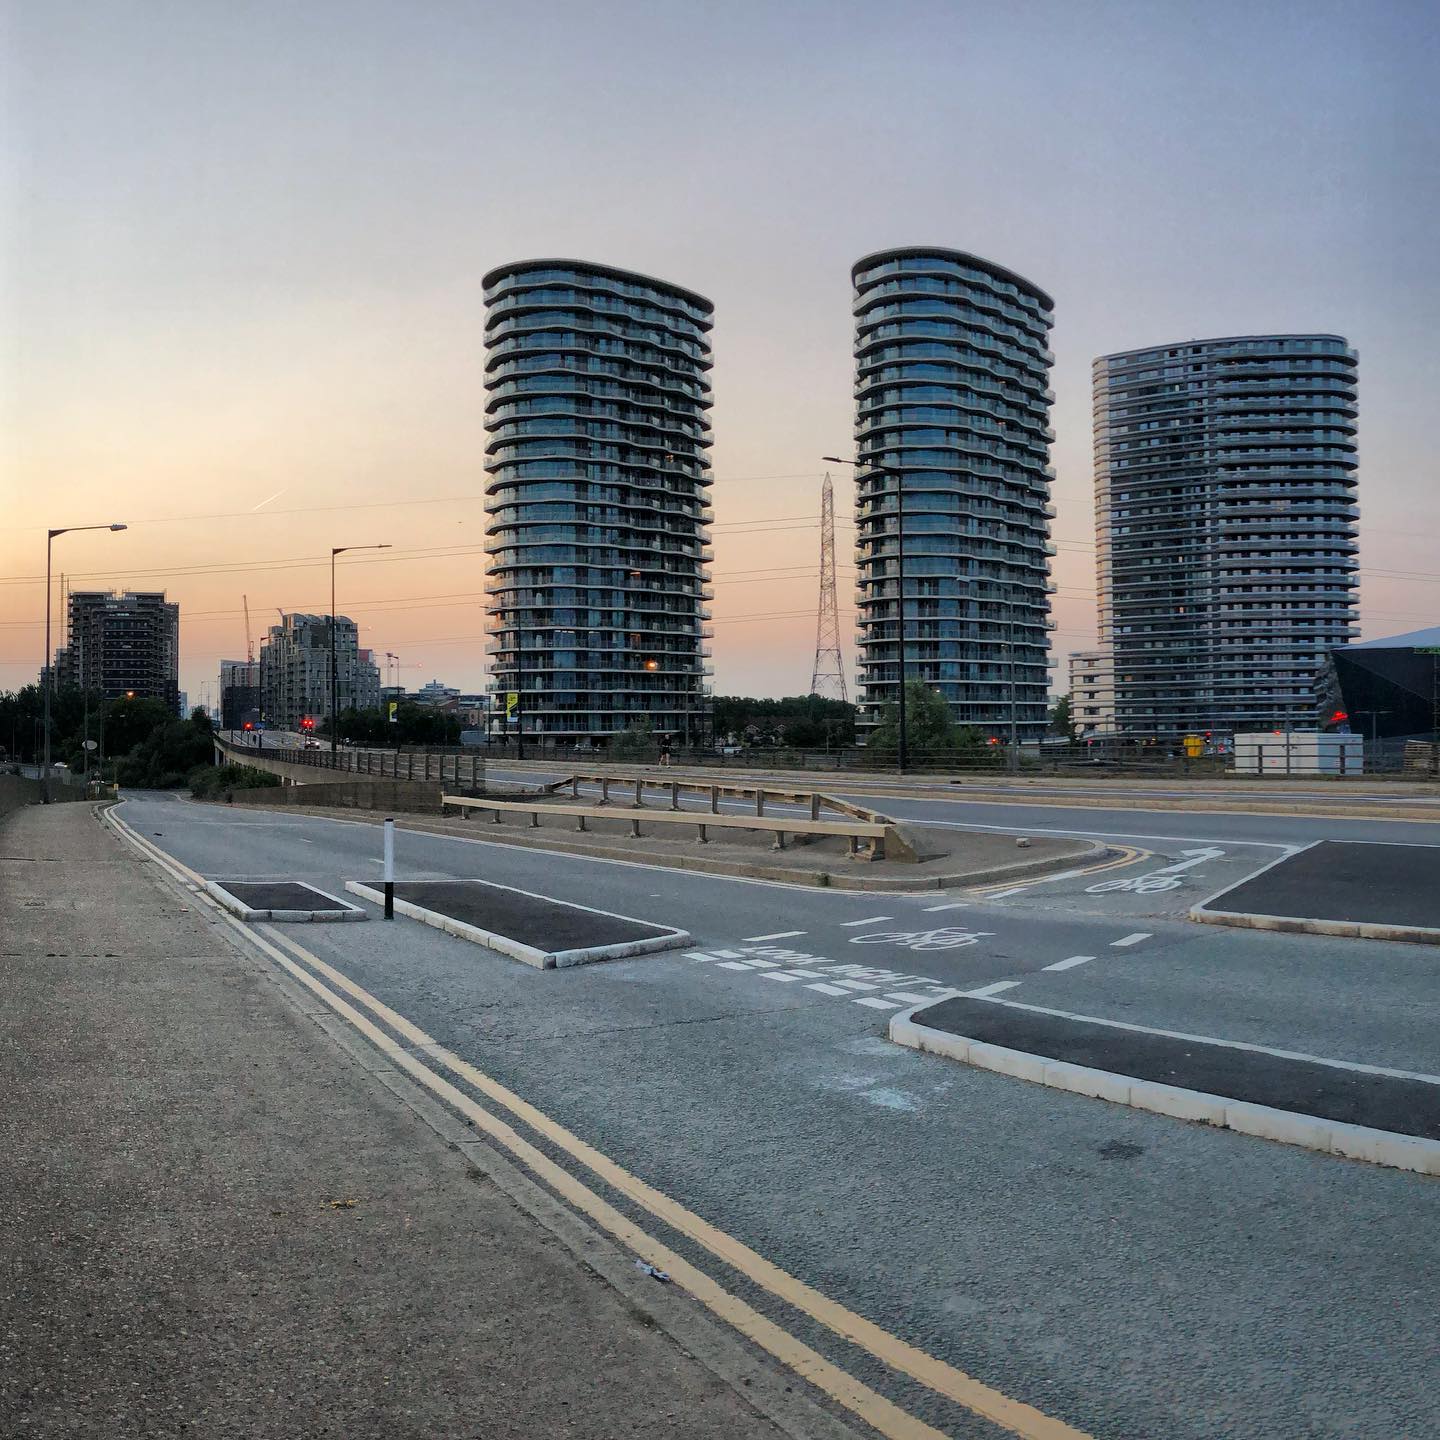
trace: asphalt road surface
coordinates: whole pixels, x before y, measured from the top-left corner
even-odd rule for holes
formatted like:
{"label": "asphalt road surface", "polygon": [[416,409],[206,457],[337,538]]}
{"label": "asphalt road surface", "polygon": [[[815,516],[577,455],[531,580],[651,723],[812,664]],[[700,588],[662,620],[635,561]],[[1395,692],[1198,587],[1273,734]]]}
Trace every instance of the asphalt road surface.
{"label": "asphalt road surface", "polygon": [[[397,836],[397,879],[487,878],[692,932],[694,948],[560,972],[540,972],[414,922],[288,927],[287,937],[646,1182],[864,1318],[1007,1394],[1096,1437],[1378,1440],[1440,1436],[1432,1389],[1440,1336],[1440,1189],[1434,1181],[1058,1092],[890,1045],[886,1018],[918,997],[981,989],[1057,1009],[1432,1074],[1440,1071],[1438,958],[1428,948],[1201,927],[1179,918],[1191,902],[1317,838],[1429,841],[1435,828],[1419,823],[887,800],[886,810],[913,818],[1095,836],[1142,853],[1125,867],[1016,886],[902,896],[806,889],[405,832]],[[327,890],[380,875],[380,831],[374,824],[205,806],[172,797],[132,796],[119,813],[143,836],[201,874],[307,880]],[[996,1428],[795,1314],[676,1231],[666,1241],[871,1386],[950,1436],[997,1436]]]}

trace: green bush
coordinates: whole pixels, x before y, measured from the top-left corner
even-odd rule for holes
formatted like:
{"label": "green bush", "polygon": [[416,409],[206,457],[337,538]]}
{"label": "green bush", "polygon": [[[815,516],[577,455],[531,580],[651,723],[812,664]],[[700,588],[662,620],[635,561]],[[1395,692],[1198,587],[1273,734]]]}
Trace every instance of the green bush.
{"label": "green bush", "polygon": [[222,766],[204,765],[195,767],[188,776],[188,785],[195,798],[207,799],[214,798],[229,790],[278,787],[281,783],[280,777],[251,767],[237,764],[227,764]]}

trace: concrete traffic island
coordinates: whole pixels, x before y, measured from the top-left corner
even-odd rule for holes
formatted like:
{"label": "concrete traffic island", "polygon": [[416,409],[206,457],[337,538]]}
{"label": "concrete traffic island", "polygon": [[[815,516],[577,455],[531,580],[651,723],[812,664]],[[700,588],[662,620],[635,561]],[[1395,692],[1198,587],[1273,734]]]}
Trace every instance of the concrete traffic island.
{"label": "concrete traffic island", "polygon": [[[821,840],[776,851],[768,834],[715,830],[704,846],[683,834],[632,834],[632,820],[627,809],[588,822],[582,834],[570,816],[540,814],[541,825],[531,826],[527,812],[510,823],[495,824],[473,818],[396,814],[397,829],[464,837],[488,843],[606,859],[627,860],[665,868],[848,890],[916,892],[1025,880],[1098,864],[1114,853],[1103,844],[1086,840],[1037,835],[1021,846],[1014,835],[906,824],[905,833],[921,838],[924,857],[917,862],[852,859],[844,840]],[[282,806],[289,812],[365,823],[369,817],[320,805],[317,796],[303,807]]]}
{"label": "concrete traffic island", "polygon": [[1330,841],[1326,840],[1277,861],[1256,874],[1191,908],[1190,917],[1199,922],[1268,930],[1440,945],[1440,846]]}
{"label": "concrete traffic island", "polygon": [[1440,1076],[1356,1065],[1257,1046],[1127,1024],[990,997],[961,995],[897,1013],[890,1019],[889,1038],[898,1044],[1053,1088],[1345,1157],[1440,1177]]}
{"label": "concrete traffic island", "polygon": [[307,883],[294,881],[248,881],[228,880],[207,880],[205,890],[228,910],[247,921],[290,922],[364,921],[370,917],[362,908]]}
{"label": "concrete traffic island", "polygon": [[[692,942],[687,932],[481,880],[399,882],[394,885],[394,911],[542,969],[562,968],[682,947]],[[384,890],[372,885],[349,880],[346,890],[374,903],[384,904]]]}

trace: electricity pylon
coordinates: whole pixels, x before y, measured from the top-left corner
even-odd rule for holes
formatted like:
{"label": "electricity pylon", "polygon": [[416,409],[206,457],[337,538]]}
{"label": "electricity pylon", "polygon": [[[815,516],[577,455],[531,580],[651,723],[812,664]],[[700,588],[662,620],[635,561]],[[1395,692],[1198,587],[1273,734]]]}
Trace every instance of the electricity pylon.
{"label": "electricity pylon", "polygon": [[822,496],[819,604],[817,619],[816,645],[810,693],[849,701],[840,641],[835,554],[834,511],[833,485],[828,471],[823,479]]}

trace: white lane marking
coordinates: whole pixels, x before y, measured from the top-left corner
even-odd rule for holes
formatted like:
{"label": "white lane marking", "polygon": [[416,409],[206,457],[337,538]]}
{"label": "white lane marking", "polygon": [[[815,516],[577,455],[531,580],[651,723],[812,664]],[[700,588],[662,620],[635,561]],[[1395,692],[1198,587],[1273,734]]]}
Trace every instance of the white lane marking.
{"label": "white lane marking", "polygon": [[879,989],[880,986],[872,983],[850,980],[841,980],[836,982],[840,986],[847,990],[855,991],[874,990]]}
{"label": "white lane marking", "polygon": [[1220,847],[1207,847],[1199,849],[1192,849],[1181,851],[1182,856],[1190,857],[1151,873],[1163,875],[1177,874],[1213,859],[1222,858],[1226,852]]}
{"label": "white lane marking", "polygon": [[[1238,845],[1276,849],[1291,855],[1309,846],[1277,842],[1265,842],[1232,838],[1213,840],[1208,837],[1145,834],[1131,832],[1100,832],[1054,827],[1028,827],[1017,825],[1001,825],[896,817],[905,822],[933,828],[950,828],[962,830],[981,830],[1005,834],[1050,834],[1068,837],[1097,838],[1125,840],[1158,840],[1192,844],[1198,841],[1209,844]],[[1241,814],[1256,818],[1287,820],[1286,816],[1258,815],[1254,812],[1193,812],[1217,815]],[[1366,823],[1389,819],[1378,817],[1353,817]],[[1038,806],[1032,804],[1021,808],[1060,808],[1064,807]],[[1406,823],[1392,819],[1390,823]],[[1160,813],[1156,812],[1142,812],[1137,809],[1136,813]],[[1076,807],[1081,808],[1104,808],[1100,807]]]}
{"label": "white lane marking", "polygon": [[877,1009],[888,1010],[903,1008],[900,1003],[874,997],[856,997],[854,1003]]}
{"label": "white lane marking", "polygon": [[837,986],[823,983],[812,983],[805,987],[832,996],[848,997],[850,992]]}
{"label": "white lane marking", "polygon": [[782,972],[772,971],[763,971],[760,978],[766,978],[783,982],[797,982],[803,977],[799,975]]}
{"label": "white lane marking", "polygon": [[945,997],[937,995],[922,995],[909,992],[895,991],[888,993],[888,998],[907,1005],[913,1005],[933,1002]]}
{"label": "white lane marking", "polygon": [[712,952],[717,958],[731,960],[736,960],[742,958],[742,952],[735,950],[725,949],[723,950],[716,950]]}
{"label": "white lane marking", "polygon": [[802,979],[819,979],[823,978],[823,972],[804,969],[791,969],[785,973],[791,978]]}
{"label": "white lane marking", "polygon": [[735,961],[721,961],[717,968],[725,968],[740,971],[751,971],[754,967],[746,963]]}
{"label": "white lane marking", "polygon": [[1076,955],[1043,967],[1044,971],[1064,971],[1092,961],[1096,957],[1088,955]]}
{"label": "white lane marking", "polygon": [[864,926],[892,919],[890,915],[878,915],[848,922],[842,922],[842,928],[851,928]]}
{"label": "white lane marking", "polygon": [[1010,980],[995,982],[981,988],[958,992],[968,998],[983,998],[998,994],[1004,991],[1017,986],[1019,981]]}
{"label": "white lane marking", "polygon": [[970,902],[953,902],[939,905],[924,907],[924,913],[933,913],[960,908],[969,908]]}
{"label": "white lane marking", "polygon": [[989,900],[1004,898],[1019,893],[1027,887],[1023,886],[1019,886],[991,893],[985,897]]}
{"label": "white lane marking", "polygon": [[743,937],[745,942],[759,942],[801,936],[808,932],[802,930],[790,930],[786,931],[748,937]]}
{"label": "white lane marking", "polygon": [[1148,932],[1137,932],[1111,942],[1113,947],[1124,947],[1131,946],[1145,939],[1152,938],[1152,934]]}
{"label": "white lane marking", "polygon": [[767,969],[778,968],[782,962],[758,958],[751,958],[748,962],[752,968]]}
{"label": "white lane marking", "polygon": [[694,951],[690,952],[685,952],[685,958],[690,958],[697,961],[706,962],[713,961],[716,957],[711,954],[700,951]]}

